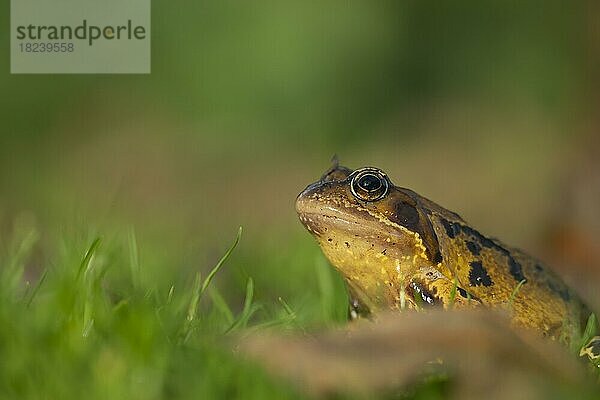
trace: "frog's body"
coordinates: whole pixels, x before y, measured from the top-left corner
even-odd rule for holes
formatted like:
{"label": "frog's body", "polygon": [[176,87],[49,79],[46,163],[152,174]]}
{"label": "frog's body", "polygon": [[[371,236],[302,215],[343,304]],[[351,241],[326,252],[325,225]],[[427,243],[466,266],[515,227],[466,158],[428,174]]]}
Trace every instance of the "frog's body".
{"label": "frog's body", "polygon": [[317,182],[310,185],[298,196],[296,207],[301,221],[317,239],[325,255],[346,280],[350,292],[352,312],[365,314],[385,309],[411,309],[438,305],[444,307],[503,306],[510,310],[514,324],[539,330],[546,336],[569,342],[580,330],[589,313],[575,294],[570,291],[561,280],[538,261],[518,250],[510,248],[498,241],[484,236],[455,214],[410,190],[394,186],[384,172],[375,168],[363,168],[355,171],[335,165]]}

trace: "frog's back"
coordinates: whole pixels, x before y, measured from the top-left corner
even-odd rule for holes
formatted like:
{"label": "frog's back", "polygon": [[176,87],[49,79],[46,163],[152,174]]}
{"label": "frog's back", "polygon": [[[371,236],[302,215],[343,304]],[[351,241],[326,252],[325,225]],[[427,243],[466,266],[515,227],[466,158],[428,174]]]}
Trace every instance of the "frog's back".
{"label": "frog's back", "polygon": [[587,319],[589,312],[575,293],[571,291],[557,275],[547,268],[539,261],[519,249],[509,247],[496,239],[485,236],[469,225],[458,215],[422,197],[421,202],[426,209],[439,241],[442,258],[443,269],[457,280],[458,285],[465,287],[470,294],[484,305],[491,306],[501,305],[510,308],[516,324],[541,330],[545,335],[568,341],[581,331],[581,323]]}

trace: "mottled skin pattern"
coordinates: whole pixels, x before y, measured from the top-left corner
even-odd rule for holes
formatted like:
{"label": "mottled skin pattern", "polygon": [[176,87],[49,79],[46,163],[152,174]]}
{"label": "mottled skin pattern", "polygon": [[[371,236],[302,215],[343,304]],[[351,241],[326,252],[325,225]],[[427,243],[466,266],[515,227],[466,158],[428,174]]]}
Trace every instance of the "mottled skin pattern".
{"label": "mottled skin pattern", "polygon": [[351,315],[364,315],[384,309],[417,309],[430,306],[453,307],[502,306],[511,312],[512,321],[517,325],[535,329],[552,338],[568,342],[579,332],[589,313],[578,299],[557,276],[530,256],[483,235],[469,225],[456,214],[407,189],[394,186],[385,173],[375,168],[363,168],[355,171],[335,165],[318,181],[308,186],[297,198],[296,207],[300,220],[316,238],[329,261],[345,277],[351,298]]}

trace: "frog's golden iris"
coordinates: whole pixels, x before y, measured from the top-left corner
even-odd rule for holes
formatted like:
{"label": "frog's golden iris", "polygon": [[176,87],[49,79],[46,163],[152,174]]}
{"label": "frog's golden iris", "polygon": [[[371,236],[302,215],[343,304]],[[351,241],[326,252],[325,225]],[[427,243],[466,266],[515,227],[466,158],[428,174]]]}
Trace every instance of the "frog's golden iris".
{"label": "frog's golden iris", "polygon": [[353,171],[345,167],[335,165],[316,182],[308,186],[297,198],[296,207],[300,220],[315,237],[329,261],[343,276],[349,289],[351,312],[353,316],[389,309],[415,309],[431,306],[449,307],[510,306],[513,323],[538,330],[546,336],[568,342],[580,332],[582,322],[587,319],[589,312],[576,295],[570,291],[560,279],[538,261],[519,250],[507,246],[478,232],[456,214],[408,189],[394,186],[385,172],[371,166]]}

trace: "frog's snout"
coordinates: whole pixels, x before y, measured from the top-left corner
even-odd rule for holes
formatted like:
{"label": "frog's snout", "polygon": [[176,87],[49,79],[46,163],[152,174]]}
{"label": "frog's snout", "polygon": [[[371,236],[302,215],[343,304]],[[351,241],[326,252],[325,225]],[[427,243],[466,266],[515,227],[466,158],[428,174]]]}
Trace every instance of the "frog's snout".
{"label": "frog's snout", "polygon": [[295,207],[300,221],[310,233],[317,235],[321,233],[318,222],[314,217],[316,211],[315,206],[318,202],[317,197],[317,193],[321,184],[317,182],[306,187],[296,198]]}

